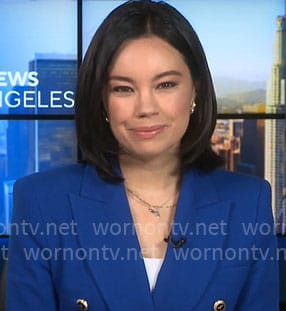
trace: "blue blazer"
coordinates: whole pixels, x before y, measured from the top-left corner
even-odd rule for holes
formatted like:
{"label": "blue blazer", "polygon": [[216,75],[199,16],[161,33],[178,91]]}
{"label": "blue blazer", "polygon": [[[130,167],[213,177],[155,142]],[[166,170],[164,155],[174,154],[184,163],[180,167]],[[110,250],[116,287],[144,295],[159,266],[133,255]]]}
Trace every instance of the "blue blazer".
{"label": "blue blazer", "polygon": [[97,174],[95,169],[85,165],[77,164],[43,173],[35,174],[17,181],[14,190],[14,212],[9,249],[7,281],[6,311],[22,310],[61,311],[78,310],[77,300],[83,310],[181,311],[190,310],[205,311],[210,310],[245,311],[278,310],[278,272],[276,256],[276,240],[273,230],[273,223],[271,207],[270,186],[266,181],[253,177],[217,170],[207,174],[194,170],[184,172],[171,236],[174,242],[186,236],[186,242],[179,249],[168,245],[167,252],[157,280],[155,289],[150,293],[148,281],[123,184],[115,185],[102,180]]}

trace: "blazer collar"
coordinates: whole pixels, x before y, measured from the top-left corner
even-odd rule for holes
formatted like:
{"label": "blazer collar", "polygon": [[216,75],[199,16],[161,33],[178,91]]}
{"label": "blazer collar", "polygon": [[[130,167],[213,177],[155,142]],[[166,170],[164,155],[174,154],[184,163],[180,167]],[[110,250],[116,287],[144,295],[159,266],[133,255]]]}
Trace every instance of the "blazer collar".
{"label": "blazer collar", "polygon": [[139,301],[141,310],[166,310],[164,306],[178,310],[193,309],[203,294],[215,270],[218,260],[213,258],[208,259],[204,258],[198,260],[190,251],[196,249],[201,252],[207,248],[223,247],[225,236],[221,234],[215,235],[204,235],[197,232],[196,224],[200,223],[207,229],[210,224],[214,223],[218,224],[223,220],[228,224],[229,210],[230,203],[221,201],[210,176],[199,172],[195,170],[186,172],[183,177],[171,237],[175,240],[186,237],[187,241],[181,248],[177,249],[168,246],[167,253],[160,271],[154,291],[150,294],[148,281],[143,260],[141,256],[139,243],[136,235],[123,184],[116,185],[103,181],[92,167],[86,166],[79,195],[70,194],[71,205],[74,217],[77,224],[80,245],[88,250],[96,248],[97,257],[87,260],[89,268],[96,284],[100,289],[110,310],[116,309],[129,310],[138,309]]}
{"label": "blazer collar", "polygon": [[[93,199],[95,200],[104,202],[110,200],[116,193],[118,188],[117,185],[107,182],[100,178],[95,168],[89,165],[86,165],[83,172],[83,177],[81,183],[80,191],[79,195],[83,198]],[[117,173],[121,176],[121,172],[119,168],[116,168]],[[119,187],[121,191],[122,187]]]}

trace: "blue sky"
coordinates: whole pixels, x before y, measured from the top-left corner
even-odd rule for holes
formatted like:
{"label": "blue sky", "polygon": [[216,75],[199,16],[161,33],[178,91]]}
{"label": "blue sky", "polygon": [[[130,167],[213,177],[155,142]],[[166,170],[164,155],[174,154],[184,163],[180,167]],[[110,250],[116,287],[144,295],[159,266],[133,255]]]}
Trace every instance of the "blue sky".
{"label": "blue sky", "polygon": [[[272,48],[275,35],[275,20],[277,16],[284,14],[284,0],[168,0],[170,4],[174,6],[188,18],[197,32],[205,49],[213,75],[230,77],[238,79],[254,81],[266,81],[269,76],[272,60]],[[24,71],[28,69],[28,62],[33,59],[35,53],[51,53],[76,54],[76,2],[71,0],[0,0],[0,71]],[[94,0],[92,1],[84,1],[84,50],[99,24],[108,13],[124,1],[114,0]]]}
{"label": "blue sky", "polygon": [[18,70],[22,71],[28,69],[28,62],[33,59],[35,53],[53,53],[76,54],[76,5],[74,1],[70,1],[62,0],[58,1],[52,0],[41,0],[37,1],[25,0],[0,0],[0,70],[9,70],[13,71]]}
{"label": "blue sky", "polygon": [[283,14],[284,8],[283,1],[275,0],[222,0],[218,1],[214,0],[202,1],[197,0],[188,8],[185,1],[175,1],[182,4],[178,8],[182,8],[198,33],[205,49],[212,70],[215,75],[229,76],[233,76],[237,78],[249,80],[265,80],[269,74],[272,61],[272,48],[275,35],[276,16]]}

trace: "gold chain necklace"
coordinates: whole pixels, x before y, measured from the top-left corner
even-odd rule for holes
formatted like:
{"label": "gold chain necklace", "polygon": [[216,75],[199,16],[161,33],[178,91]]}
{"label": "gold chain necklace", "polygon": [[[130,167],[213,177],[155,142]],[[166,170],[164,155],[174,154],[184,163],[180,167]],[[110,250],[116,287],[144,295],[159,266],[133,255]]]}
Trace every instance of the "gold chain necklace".
{"label": "gold chain necklace", "polygon": [[[157,217],[160,217],[161,215],[159,211],[159,209],[164,208],[174,208],[176,205],[176,203],[174,203],[170,205],[166,205],[166,203],[159,205],[152,204],[148,202],[143,199],[134,191],[127,187],[126,188],[127,192],[139,203],[147,207],[148,211],[153,214]],[[166,202],[167,202],[170,200],[168,199]],[[177,197],[177,194],[176,195]]]}

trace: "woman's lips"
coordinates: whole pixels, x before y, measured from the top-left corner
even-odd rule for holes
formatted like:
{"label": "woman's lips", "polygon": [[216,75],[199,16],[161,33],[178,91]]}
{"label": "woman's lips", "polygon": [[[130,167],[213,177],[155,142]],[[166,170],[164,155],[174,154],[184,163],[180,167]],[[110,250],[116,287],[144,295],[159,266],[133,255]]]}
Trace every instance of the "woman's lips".
{"label": "woman's lips", "polygon": [[161,133],[165,128],[167,126],[161,125],[157,126],[143,127],[132,128],[131,130],[134,135],[138,138],[145,139],[150,139],[155,137]]}

